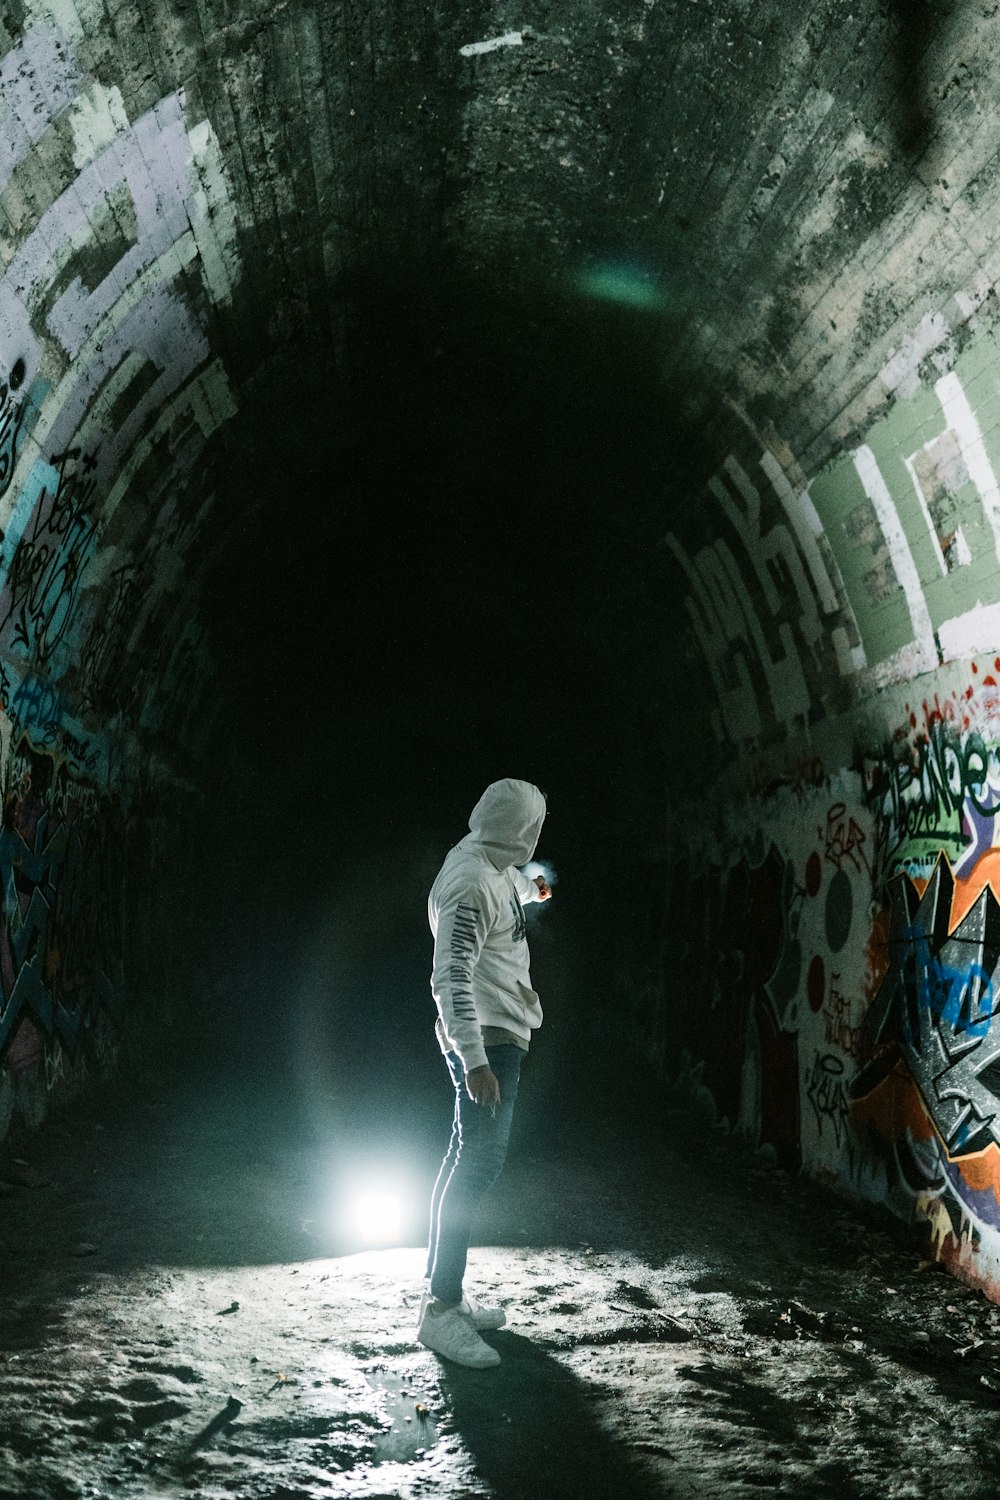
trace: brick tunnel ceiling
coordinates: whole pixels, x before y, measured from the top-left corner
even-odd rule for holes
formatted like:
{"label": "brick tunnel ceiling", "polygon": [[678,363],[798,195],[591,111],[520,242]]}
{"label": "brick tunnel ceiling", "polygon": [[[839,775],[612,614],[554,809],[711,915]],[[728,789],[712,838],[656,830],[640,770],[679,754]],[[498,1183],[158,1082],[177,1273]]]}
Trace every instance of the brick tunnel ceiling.
{"label": "brick tunnel ceiling", "polygon": [[[905,338],[973,277],[986,250],[993,113],[982,108],[997,26],[988,8],[903,4],[670,3],[666,0],[509,6],[157,3],[111,7],[32,0],[7,7],[0,154],[7,268],[0,324],[9,377],[3,400],[9,502],[25,508],[33,465],[78,450],[104,565],[82,579],[80,640],[121,603],[120,567],[131,559],[137,591],[167,602],[88,678],[88,713],[120,709],[122,680],[135,671],[148,703],[168,648],[189,628],[196,594],[247,707],[253,642],[265,718],[290,682],[301,697],[311,675],[340,705],[395,654],[397,686],[462,637],[461,653],[433,679],[432,700],[476,681],[493,609],[516,620],[509,652],[520,660],[543,616],[544,664],[524,670],[536,706],[568,682],[579,725],[590,711],[575,689],[656,697],[689,678],[693,646],[679,561],[734,523],[705,483],[734,450],[777,455],[785,490],[809,479],[864,430],[887,396],[880,374]],[[831,606],[815,655],[829,680],[800,718],[846,702],[836,664],[861,647]],[[339,642],[341,697],[329,680]]]}

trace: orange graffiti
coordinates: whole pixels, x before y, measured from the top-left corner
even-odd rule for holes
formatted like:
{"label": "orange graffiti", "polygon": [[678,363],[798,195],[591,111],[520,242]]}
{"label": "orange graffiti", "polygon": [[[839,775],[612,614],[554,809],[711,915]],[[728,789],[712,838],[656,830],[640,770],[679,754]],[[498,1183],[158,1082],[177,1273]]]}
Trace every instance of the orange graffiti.
{"label": "orange graffiti", "polygon": [[901,1061],[870,1092],[854,1102],[850,1113],[857,1127],[868,1125],[883,1139],[890,1142],[900,1139],[908,1132],[918,1140],[928,1140],[935,1132],[916,1084]]}
{"label": "orange graffiti", "polygon": [[991,1190],[1000,1203],[1000,1149],[995,1142],[990,1142],[983,1150],[957,1159],[948,1158],[954,1161],[967,1185],[975,1191]]}
{"label": "orange graffiti", "polygon": [[956,879],[951,908],[950,931],[954,929],[968,913],[988,884],[995,898],[1000,902],[1000,848],[993,847],[984,852],[976,862],[969,875]]}
{"label": "orange graffiti", "polygon": [[[944,851],[939,855],[937,863],[944,863],[952,875],[954,883],[948,928],[949,933],[953,933],[955,929],[969,912],[986,887],[990,887],[995,899],[1000,903],[1000,847],[993,847],[983,852],[967,875],[955,878],[950,861]],[[929,878],[919,877],[908,877],[919,895],[923,896],[929,884]],[[888,937],[888,922],[883,933],[878,934],[883,943]]]}
{"label": "orange graffiti", "polygon": [[856,1127],[868,1126],[886,1142],[902,1139],[907,1132],[916,1140],[924,1141],[936,1138],[942,1153],[971,1190],[981,1192],[990,1189],[1000,1204],[1000,1147],[992,1142],[978,1152],[960,1156],[951,1156],[934,1125],[915,1082],[901,1061],[868,1094],[852,1103],[851,1118]]}

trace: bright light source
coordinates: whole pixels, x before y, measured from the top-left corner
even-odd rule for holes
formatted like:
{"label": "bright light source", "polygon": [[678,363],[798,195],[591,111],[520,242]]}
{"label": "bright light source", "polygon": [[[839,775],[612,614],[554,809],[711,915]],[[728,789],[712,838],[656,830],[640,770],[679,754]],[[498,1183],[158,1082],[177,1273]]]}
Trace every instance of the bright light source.
{"label": "bright light source", "polygon": [[357,1197],[353,1204],[352,1217],[355,1232],[369,1244],[396,1244],[401,1240],[403,1214],[399,1199],[394,1193],[384,1191],[369,1191]]}

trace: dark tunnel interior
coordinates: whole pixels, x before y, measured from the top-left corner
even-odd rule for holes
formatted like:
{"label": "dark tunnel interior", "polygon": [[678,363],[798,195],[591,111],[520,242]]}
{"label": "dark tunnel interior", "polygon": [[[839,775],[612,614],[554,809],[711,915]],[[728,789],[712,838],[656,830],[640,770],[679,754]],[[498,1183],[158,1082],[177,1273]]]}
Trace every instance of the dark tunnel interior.
{"label": "dark tunnel interior", "polygon": [[[10,0],[0,28],[0,1500],[339,1500],[607,1500],[608,1495],[815,1500],[993,1500],[1000,1447],[991,1427],[1000,1381],[1000,394],[998,6],[961,0],[531,0],[397,0]],[[509,1157],[476,1225],[469,1288],[508,1320],[480,1326],[495,1360],[470,1368],[434,1350],[422,1276],[430,1196],[455,1100],[434,1033],[428,890],[486,785],[513,776],[546,793],[540,859],[553,899],[511,901],[512,947],[526,931],[545,1022],[523,1062]],[[361,1200],[383,1186],[397,1199],[392,1229],[362,1224]]]}
{"label": "dark tunnel interior", "polygon": [[[542,786],[550,801],[541,852],[558,873],[558,900],[542,920],[553,962],[575,976],[555,1002],[550,1051],[582,1045],[606,1020],[616,958],[614,914],[634,900],[630,847],[642,819],[644,847],[651,839],[650,807],[636,808],[637,786],[658,774],[643,716],[630,701],[636,642],[616,656],[612,642],[633,632],[616,594],[626,571],[636,591],[662,567],[656,498],[667,461],[667,401],[642,317],[629,310],[490,304],[488,275],[480,288],[370,280],[357,314],[359,366],[337,380],[300,372],[315,397],[293,413],[269,398],[266,445],[247,428],[245,457],[222,504],[231,518],[224,553],[204,587],[209,638],[219,663],[219,696],[206,765],[226,790],[210,797],[211,820],[193,836],[214,857],[195,861],[197,936],[214,1001],[200,1040],[215,1066],[248,1048],[302,1046],[309,1025],[335,1030],[330,1067],[397,1077],[403,1057],[439,1066],[430,1028],[426,891],[445,852],[465,831],[471,807],[487,783],[512,773]],[[341,946],[336,982],[322,980],[325,1022],[291,978],[310,949],[329,955]],[[665,631],[642,642],[642,665],[677,650]]]}

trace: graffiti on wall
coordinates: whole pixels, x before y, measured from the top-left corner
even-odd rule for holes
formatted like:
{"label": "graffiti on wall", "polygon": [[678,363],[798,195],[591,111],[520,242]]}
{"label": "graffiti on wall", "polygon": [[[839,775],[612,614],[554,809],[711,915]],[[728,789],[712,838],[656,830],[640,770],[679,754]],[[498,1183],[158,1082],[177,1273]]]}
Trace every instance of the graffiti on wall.
{"label": "graffiti on wall", "polygon": [[[950,712],[929,704],[921,724],[911,715],[878,754],[862,757],[855,772],[840,773],[837,796],[813,784],[771,793],[767,858],[739,856],[729,868],[709,869],[687,886],[690,900],[671,914],[682,942],[670,951],[671,976],[684,998],[675,1007],[674,1056],[711,1099],[716,1117],[773,1150],[782,1165],[804,1167],[925,1226],[934,1253],[976,1283],[1000,1289],[1000,723],[989,719],[996,683],[976,665],[971,696],[956,688]],[[783,1111],[769,1101],[784,1093]]]}
{"label": "graffiti on wall", "polygon": [[[1000,1142],[1000,1025],[993,1024],[1000,1006],[995,987],[1000,974],[1000,904],[987,884],[970,905],[944,856],[921,894],[905,873],[891,882],[892,912],[888,938],[888,970],[868,1020],[876,1058],[866,1071],[885,1069],[887,1060],[903,1059],[950,1157],[967,1156]],[[857,1086],[864,1092],[865,1073]]]}
{"label": "graffiti on wall", "polygon": [[842,1145],[846,1134],[849,1109],[848,1087],[846,1078],[847,1066],[843,1058],[832,1052],[816,1052],[811,1066],[806,1085],[806,1095],[815,1118],[818,1130],[828,1129],[832,1132],[838,1148]]}
{"label": "graffiti on wall", "polygon": [[0,387],[0,499],[5,495],[12,481],[17,456],[19,435],[26,413],[26,404],[17,397],[24,379],[25,369],[23,359],[17,358]]}
{"label": "graffiti on wall", "polygon": [[96,485],[94,456],[78,449],[55,455],[50,466],[51,482],[41,488],[28,530],[20,537],[14,547],[0,593],[0,649],[9,655],[23,656],[37,669],[47,667],[71,627],[82,582],[95,539],[96,525],[93,514]]}
{"label": "graffiti on wall", "polygon": [[[686,956],[672,1044],[710,1095],[718,1117],[744,1126],[782,1155],[930,1226],[935,1252],[1000,1293],[1000,622],[1000,334],[984,316],[951,345],[918,337],[895,357],[913,377],[883,381],[894,397],[822,472],[805,473],[788,446],[729,456],[705,486],[715,533],[698,545],[671,534],[667,541],[683,585],[691,638],[707,665],[713,730],[720,745],[737,750],[718,766],[716,838],[732,846],[732,866],[703,870],[696,848],[687,850],[699,896],[690,909],[674,898],[671,924]],[[741,986],[743,941],[765,948],[766,923],[749,939],[722,916],[741,867],[757,869],[762,847],[792,874],[777,903],[801,953],[798,978],[783,1009],[769,1011],[795,1056],[796,1139],[765,1120],[756,1031]],[[737,760],[744,771],[739,815],[727,798]],[[836,743],[846,748],[834,763],[817,762],[817,750]]]}
{"label": "graffiti on wall", "polygon": [[882,778],[866,774],[867,796],[888,832],[882,837],[894,852],[882,940],[885,952],[884,976],[865,1021],[863,1062],[852,1087],[852,1118],[871,1155],[882,1159],[898,1195],[909,1198],[914,1212],[932,1225],[936,1252],[974,1279],[997,1281],[996,1235],[1000,1230],[1000,1001],[1000,848],[993,842],[997,832],[997,748],[977,732],[957,728],[935,711],[928,733],[918,736],[909,756],[884,757]]}
{"label": "graffiti on wall", "polygon": [[684,1009],[675,1040],[688,1067],[694,1061],[700,1086],[707,1091],[718,1119],[770,1146],[789,1169],[799,1166],[797,1037],[790,1010],[801,977],[802,955],[798,935],[798,913],[804,893],[797,887],[792,866],[772,847],[761,860],[741,859],[724,873],[715,869],[678,890],[680,929],[687,934],[682,952],[670,955],[670,969],[683,975],[683,990],[692,1000]]}
{"label": "graffiti on wall", "polygon": [[[239,273],[235,220],[212,127],[192,117],[182,88],[134,114],[116,85],[87,71],[80,20],[67,8],[68,35],[49,19],[36,19],[0,61],[0,190],[36,169],[35,152],[45,146],[47,194],[19,193],[0,275],[0,787],[0,1136],[9,1125],[10,1079],[31,1069],[50,1086],[112,1045],[125,991],[124,865],[140,807],[156,801],[144,772],[140,737],[161,732],[165,714],[184,701],[170,728],[177,739],[197,722],[197,694],[207,674],[202,632],[184,595],[207,494],[198,462],[211,435],[235,412],[226,372],[211,356],[205,324],[213,306],[229,301]],[[150,691],[160,669],[168,670],[169,686]]]}
{"label": "graffiti on wall", "polygon": [[[107,1073],[117,1051],[124,1000],[123,938],[121,892],[124,873],[123,810],[112,798],[99,796],[91,781],[79,772],[73,753],[37,750],[27,732],[16,731],[8,754],[0,842],[0,1071],[16,1077],[33,1073],[41,1086],[41,1104],[52,1087]],[[0,1128],[9,1125],[12,1091],[4,1089],[0,1110]],[[37,1087],[32,1097],[31,1111],[39,1109]]]}
{"label": "graffiti on wall", "polygon": [[120,815],[112,804],[100,801],[92,787],[75,775],[64,757],[37,751],[23,734],[9,756],[9,778],[0,830],[0,886],[3,920],[0,932],[0,1058],[27,1017],[41,1037],[55,1037],[67,1053],[74,1055],[83,1021],[97,1005],[103,1005],[113,1018],[119,1015],[122,993],[120,912],[115,900],[122,873]]}
{"label": "graffiti on wall", "polygon": [[789,456],[784,467],[765,449],[747,469],[732,455],[706,485],[724,534],[692,553],[673,533],[666,540],[687,584],[686,607],[697,649],[705,656],[715,699],[713,726],[722,744],[773,743],[823,714],[843,711],[875,690],[994,647],[1000,638],[1000,602],[994,602],[1000,554],[1000,437],[995,420],[982,421],[968,392],[983,400],[983,374],[1000,360],[997,337],[984,331],[970,341],[950,372],[893,405],[862,442],[809,481],[793,485],[787,474],[799,468]]}
{"label": "graffiti on wall", "polygon": [[674,883],[670,927],[678,935],[669,952],[667,983],[685,999],[677,1004],[671,1048],[680,1070],[707,1092],[715,1117],[771,1151],[786,1168],[821,1163],[830,1170],[839,1154],[853,1149],[849,1116],[852,1084],[862,1055],[864,1014],[882,978],[881,949],[872,943],[874,827],[871,810],[810,784],[787,796],[784,818],[772,826],[773,839],[765,856],[741,854],[728,868],[710,868],[693,881]]}
{"label": "graffiti on wall", "polygon": [[929,874],[943,852],[957,871],[971,864],[992,845],[995,820],[1000,809],[1000,759],[978,731],[957,728],[952,717],[934,712],[926,732],[898,744],[864,765],[865,799],[875,812],[880,871],[887,877],[904,863],[911,873]]}

